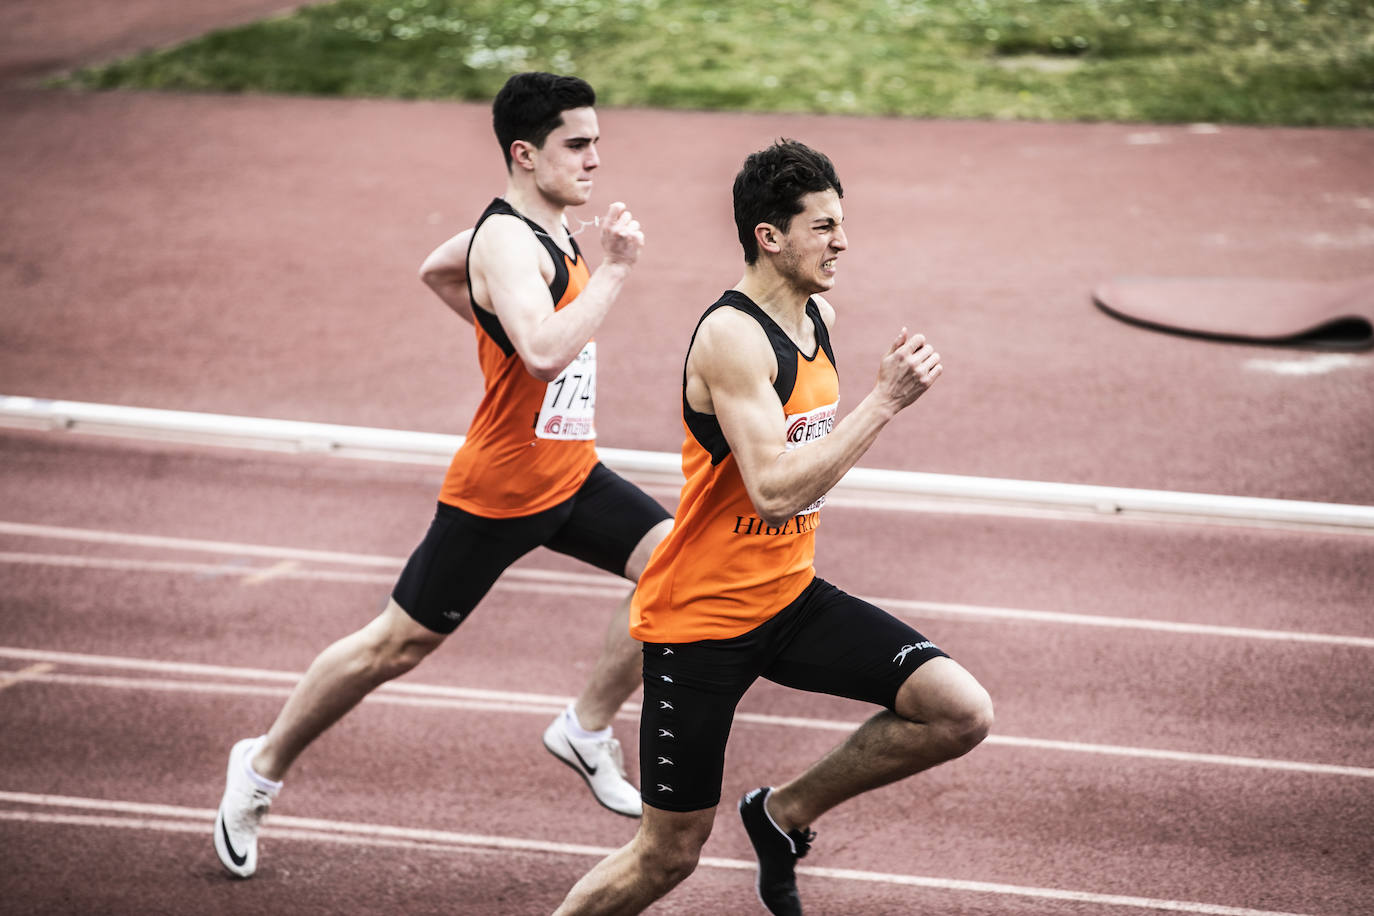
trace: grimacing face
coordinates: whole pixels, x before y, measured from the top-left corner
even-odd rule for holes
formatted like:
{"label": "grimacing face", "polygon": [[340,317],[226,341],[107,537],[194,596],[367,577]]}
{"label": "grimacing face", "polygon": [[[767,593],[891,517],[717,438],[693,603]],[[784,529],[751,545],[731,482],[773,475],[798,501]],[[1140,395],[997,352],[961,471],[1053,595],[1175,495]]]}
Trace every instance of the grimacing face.
{"label": "grimacing face", "polygon": [[832,188],[825,191],[809,193],[802,199],[803,210],[793,218],[787,232],[781,236],[781,248],[777,263],[779,271],[807,294],[827,291],[833,287],[836,279],[838,254],[848,248],[846,234],[842,227],[843,212],[839,196]]}

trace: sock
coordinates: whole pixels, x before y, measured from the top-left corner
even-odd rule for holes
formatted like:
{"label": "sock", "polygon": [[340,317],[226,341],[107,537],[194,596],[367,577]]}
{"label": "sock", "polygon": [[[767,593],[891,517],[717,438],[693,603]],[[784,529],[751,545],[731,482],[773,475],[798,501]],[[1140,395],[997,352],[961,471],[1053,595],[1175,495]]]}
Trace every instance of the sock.
{"label": "sock", "polygon": [[255,754],[259,743],[265,736],[261,736],[249,748],[243,758],[245,772],[251,781],[258,787],[274,794],[280,790],[283,782],[270,780],[257,773],[252,766],[251,761]]}
{"label": "sock", "polygon": [[584,728],[577,717],[573,704],[569,704],[564,713],[564,725],[569,736],[578,740],[602,740],[611,736],[612,730],[610,726],[598,731],[589,731]]}

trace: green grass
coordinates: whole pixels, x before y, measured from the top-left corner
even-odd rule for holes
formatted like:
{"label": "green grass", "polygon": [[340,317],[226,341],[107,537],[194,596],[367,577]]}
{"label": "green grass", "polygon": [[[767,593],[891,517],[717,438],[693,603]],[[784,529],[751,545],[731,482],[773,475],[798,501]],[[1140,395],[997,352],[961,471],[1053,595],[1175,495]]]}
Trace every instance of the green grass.
{"label": "green grass", "polygon": [[531,68],[576,73],[596,86],[601,105],[969,118],[1374,126],[1374,0],[778,0],[337,0],[245,27],[218,32],[179,47],[73,73],[60,84],[83,88],[119,88],[489,100],[510,73]]}

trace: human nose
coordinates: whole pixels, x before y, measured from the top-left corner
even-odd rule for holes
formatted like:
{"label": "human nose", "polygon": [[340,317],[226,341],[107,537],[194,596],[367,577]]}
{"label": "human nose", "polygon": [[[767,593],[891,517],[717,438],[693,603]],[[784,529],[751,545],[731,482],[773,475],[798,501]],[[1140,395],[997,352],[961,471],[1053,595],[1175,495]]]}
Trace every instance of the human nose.
{"label": "human nose", "polygon": [[834,234],[831,240],[831,247],[838,251],[842,251],[848,248],[847,236],[842,227],[836,227]]}
{"label": "human nose", "polygon": [[587,148],[588,150],[584,165],[587,170],[592,170],[600,166],[600,161],[599,152],[594,144],[590,144]]}

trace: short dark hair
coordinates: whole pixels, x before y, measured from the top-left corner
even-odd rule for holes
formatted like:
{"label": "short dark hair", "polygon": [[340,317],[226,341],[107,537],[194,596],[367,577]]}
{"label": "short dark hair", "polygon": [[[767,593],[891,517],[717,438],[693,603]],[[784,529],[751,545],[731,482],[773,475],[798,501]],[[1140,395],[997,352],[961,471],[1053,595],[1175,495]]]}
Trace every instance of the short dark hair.
{"label": "short dark hair", "polygon": [[540,149],[551,132],[563,123],[562,112],[572,109],[595,106],[595,92],[587,82],[577,77],[541,72],[525,72],[511,75],[493,101],[493,127],[508,169],[512,167],[511,146],[515,140],[525,140]]}
{"label": "short dark hair", "polygon": [[825,155],[797,141],[783,138],[765,149],[749,155],[736,177],[733,188],[734,213],[739,239],[744,251],[746,264],[754,264],[760,254],[754,230],[759,223],[769,223],[787,232],[793,217],[803,211],[802,198],[809,194],[833,189],[839,197],[843,197],[843,190],[833,164]]}

